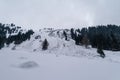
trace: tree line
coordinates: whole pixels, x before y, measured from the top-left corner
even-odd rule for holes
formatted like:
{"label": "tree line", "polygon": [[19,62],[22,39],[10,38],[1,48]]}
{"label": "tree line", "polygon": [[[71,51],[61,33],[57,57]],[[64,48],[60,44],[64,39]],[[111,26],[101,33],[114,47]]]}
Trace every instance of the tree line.
{"label": "tree line", "polygon": [[[94,48],[97,48],[98,49],[97,52],[103,55],[100,56],[103,56],[104,54],[105,53],[101,50],[109,50],[116,51],[120,51],[120,26],[116,25],[112,25],[110,24],[108,25],[103,25],[93,26],[86,28],[85,27],[81,29],[76,29],[72,28],[68,31],[70,31],[71,40],[72,39],[74,40],[76,45],[84,45],[87,49],[88,47],[88,45],[90,45]],[[0,23],[0,49],[4,47],[5,44],[9,46],[12,42],[13,43],[16,45],[23,43],[22,42],[30,39],[30,37],[34,32],[33,30],[29,30],[25,33],[23,33],[23,31],[20,26],[15,26],[13,23],[9,25],[7,25]],[[49,44],[46,38],[43,43],[43,48],[41,49],[45,50],[47,49]],[[64,29],[63,34],[65,38],[65,40],[69,41],[68,40],[68,35]]]}
{"label": "tree line", "polygon": [[105,50],[107,50],[120,51],[120,26],[115,25],[111,25],[112,24],[108,25],[104,25],[94,26],[86,28],[82,28],[81,30],[79,29],[73,29],[73,28],[70,30],[71,34],[71,38],[74,40],[76,45],[81,45],[83,44],[87,46],[89,44],[94,48],[101,48]]}
{"label": "tree line", "polygon": [[5,43],[8,47],[11,43],[14,43],[16,45],[23,43],[22,42],[30,39],[30,36],[35,32],[33,30],[29,30],[25,33],[21,32],[24,31],[20,28],[22,27],[17,26],[16,27],[13,23],[9,25],[7,25],[0,23],[0,49],[4,47]]}

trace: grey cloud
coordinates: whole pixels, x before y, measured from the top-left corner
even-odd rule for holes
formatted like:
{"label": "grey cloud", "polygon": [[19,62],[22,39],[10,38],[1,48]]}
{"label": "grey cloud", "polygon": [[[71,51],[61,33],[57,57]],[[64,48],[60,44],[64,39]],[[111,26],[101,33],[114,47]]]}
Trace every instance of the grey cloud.
{"label": "grey cloud", "polygon": [[53,27],[58,28],[56,27],[63,28],[75,27],[84,26],[94,25],[103,24],[108,24],[110,23],[115,24],[119,24],[120,19],[119,18],[120,10],[119,5],[120,1],[118,0],[0,0],[0,22],[6,23],[10,23],[12,22],[18,25],[24,26],[26,28],[33,28],[35,29],[45,27]]}

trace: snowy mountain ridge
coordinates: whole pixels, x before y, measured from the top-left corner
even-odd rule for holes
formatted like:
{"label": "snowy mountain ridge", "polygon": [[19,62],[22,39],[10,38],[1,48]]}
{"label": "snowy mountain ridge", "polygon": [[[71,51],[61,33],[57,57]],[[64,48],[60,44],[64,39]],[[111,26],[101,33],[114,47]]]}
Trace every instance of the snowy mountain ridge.
{"label": "snowy mountain ridge", "polygon": [[[22,43],[18,45],[14,45],[13,42],[8,48],[7,46],[3,49],[12,49],[14,46],[16,51],[18,50],[19,51],[23,51],[23,50],[32,53],[30,52],[36,53],[51,54],[55,54],[57,56],[62,55],[71,56],[78,57],[82,57],[92,59],[102,59],[97,52],[97,49],[93,48],[90,45],[89,48],[86,49],[85,46],[83,46],[75,45],[75,41],[72,39],[71,38],[70,34],[70,30],[58,29],[57,30],[51,29],[40,29],[40,30],[35,32],[31,37],[30,40],[25,41]],[[104,60],[115,62],[120,62],[119,60],[120,58],[119,52],[117,52],[105,51],[106,57]],[[44,40],[44,39],[48,39],[47,40],[49,44],[48,49],[45,51],[42,50],[42,44]],[[67,42],[65,39],[65,36],[63,35],[63,31],[66,31],[68,38]],[[116,56],[115,58],[110,56]]]}

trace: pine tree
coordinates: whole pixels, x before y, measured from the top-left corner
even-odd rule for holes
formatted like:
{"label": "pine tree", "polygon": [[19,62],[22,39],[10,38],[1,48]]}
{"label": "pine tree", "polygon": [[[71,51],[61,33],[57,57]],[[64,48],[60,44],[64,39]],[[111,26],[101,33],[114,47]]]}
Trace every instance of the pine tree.
{"label": "pine tree", "polygon": [[64,37],[65,35],[65,40],[67,40],[67,34],[64,30],[63,33]]}
{"label": "pine tree", "polygon": [[74,29],[73,28],[69,31],[71,31],[71,37],[74,41],[75,38]]}
{"label": "pine tree", "polygon": [[117,40],[114,34],[111,32],[112,42],[112,50],[119,50],[119,45]]}
{"label": "pine tree", "polygon": [[85,45],[86,49],[87,48],[89,43],[89,39],[88,39],[87,35],[84,35],[83,39],[82,37],[82,45]]}
{"label": "pine tree", "polygon": [[80,43],[76,30],[75,33],[75,44],[78,45],[79,45],[79,41]]}
{"label": "pine tree", "polygon": [[42,44],[42,50],[47,50],[49,45],[48,41],[46,40],[48,39],[45,39]]}

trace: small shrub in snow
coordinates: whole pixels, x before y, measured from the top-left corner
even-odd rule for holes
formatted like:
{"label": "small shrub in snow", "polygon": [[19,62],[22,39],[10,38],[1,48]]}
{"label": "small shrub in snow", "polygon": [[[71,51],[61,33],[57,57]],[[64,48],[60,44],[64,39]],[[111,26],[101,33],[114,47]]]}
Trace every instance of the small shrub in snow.
{"label": "small shrub in snow", "polygon": [[34,38],[36,39],[40,39],[42,37],[39,35]]}
{"label": "small shrub in snow", "polygon": [[105,56],[104,52],[103,51],[101,48],[98,48],[97,51],[98,54],[100,54],[100,57],[104,58]]}
{"label": "small shrub in snow", "polygon": [[33,52],[34,52],[38,49],[34,49]]}
{"label": "small shrub in snow", "polygon": [[12,50],[16,50],[16,46],[13,46]]}

